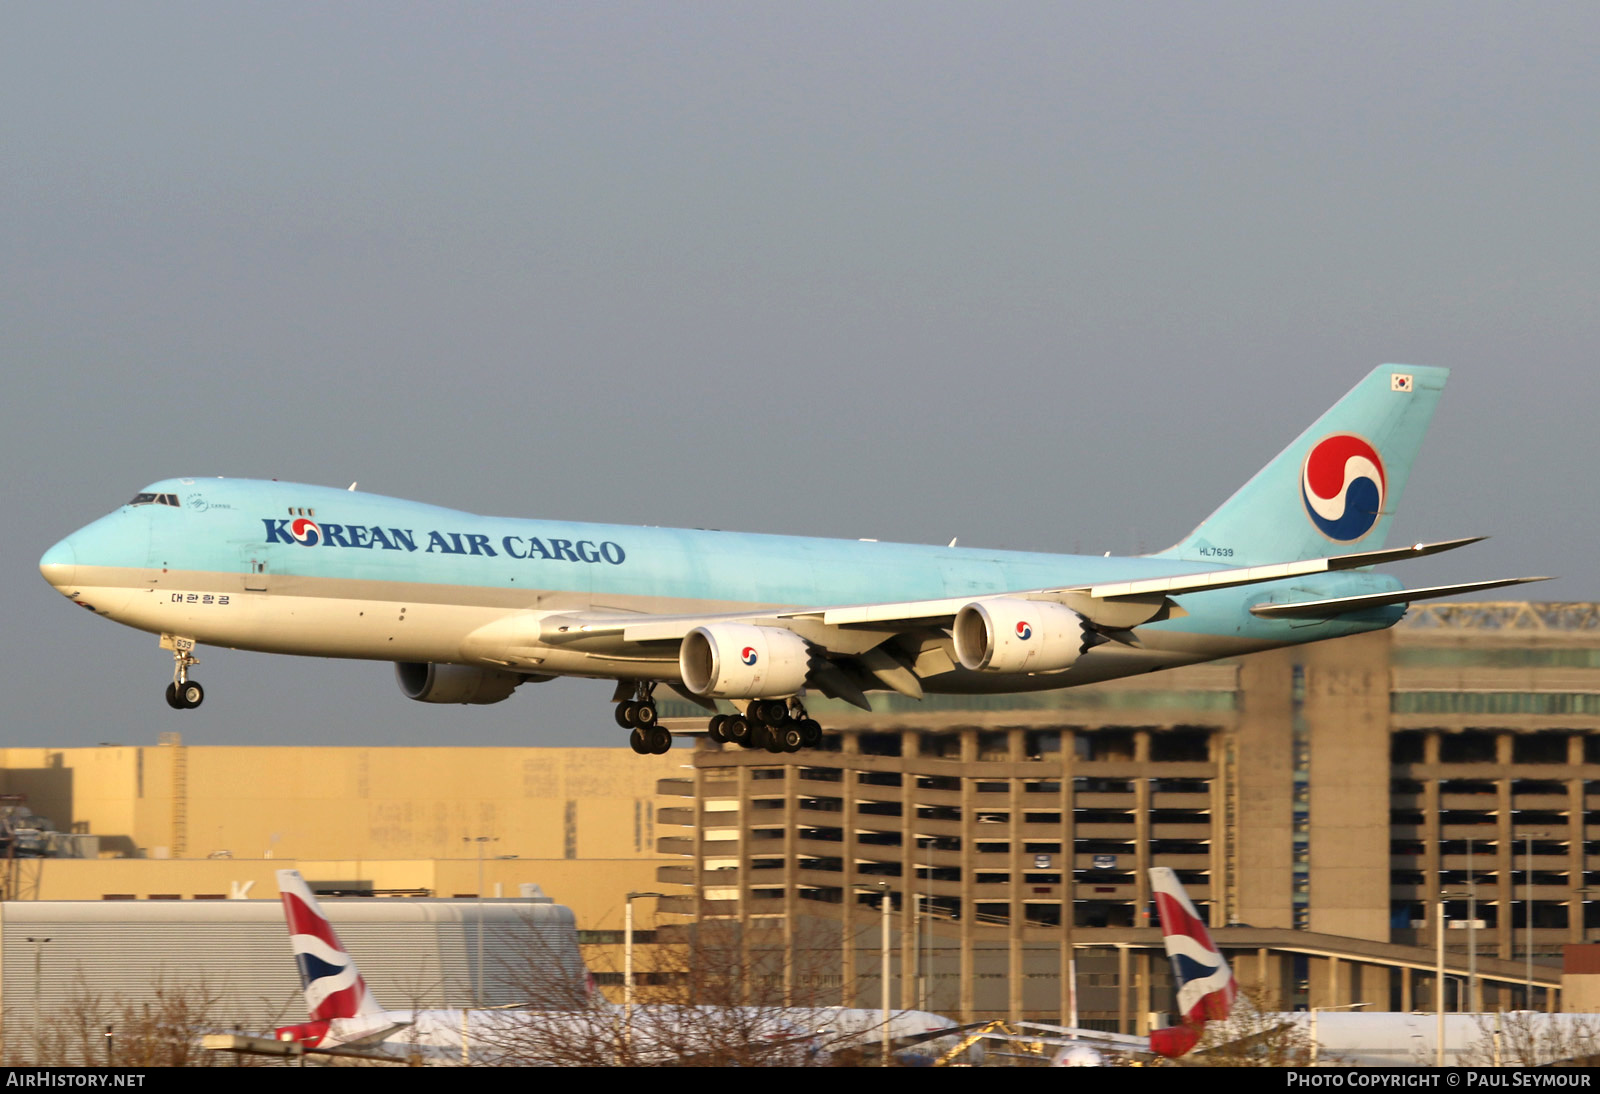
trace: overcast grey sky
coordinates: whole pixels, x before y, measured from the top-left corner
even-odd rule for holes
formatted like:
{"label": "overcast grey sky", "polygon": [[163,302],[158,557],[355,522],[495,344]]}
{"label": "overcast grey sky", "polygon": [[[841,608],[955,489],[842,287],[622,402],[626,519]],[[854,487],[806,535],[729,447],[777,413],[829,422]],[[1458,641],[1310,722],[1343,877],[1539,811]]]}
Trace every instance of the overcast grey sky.
{"label": "overcast grey sky", "polygon": [[1371,367],[1389,361],[1448,366],[1455,371],[1395,526],[1397,540],[1491,533],[1491,542],[1407,570],[1413,584],[1554,572],[1540,599],[1596,600],[1596,348],[1600,322],[1600,7],[1592,4],[858,4],[1,3],[0,8],[0,424],[11,516],[0,529],[5,744],[151,743],[174,727],[191,743],[622,743],[598,685],[558,680],[488,708],[433,707],[404,700],[387,665],[204,652],[205,707],[176,716],[160,698],[171,664],[154,639],[73,609],[38,577],[42,550],[156,479],[179,474],[269,477],[345,485],[483,512],[1086,552],[1156,550],[1181,536]]}

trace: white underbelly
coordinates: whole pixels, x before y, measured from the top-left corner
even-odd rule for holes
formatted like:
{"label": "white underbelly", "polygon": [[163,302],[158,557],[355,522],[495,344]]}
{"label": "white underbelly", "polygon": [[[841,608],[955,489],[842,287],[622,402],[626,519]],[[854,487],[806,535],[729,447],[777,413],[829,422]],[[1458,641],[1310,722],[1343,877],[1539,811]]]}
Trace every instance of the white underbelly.
{"label": "white underbelly", "polygon": [[119,622],[148,631],[190,637],[203,644],[263,652],[396,661],[451,661],[460,658],[463,637],[508,612],[503,608],[426,603],[410,604],[362,599],[167,587],[142,590],[85,590],[85,597],[102,613]]}

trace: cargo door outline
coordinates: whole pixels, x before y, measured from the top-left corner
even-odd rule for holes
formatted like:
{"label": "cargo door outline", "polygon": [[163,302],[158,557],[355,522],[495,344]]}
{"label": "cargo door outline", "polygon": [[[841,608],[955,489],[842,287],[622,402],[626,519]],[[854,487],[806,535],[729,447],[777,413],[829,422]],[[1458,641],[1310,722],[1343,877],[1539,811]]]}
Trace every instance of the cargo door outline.
{"label": "cargo door outline", "polygon": [[267,544],[245,544],[240,551],[243,591],[250,592],[269,593],[271,589],[273,576],[277,569],[278,555]]}

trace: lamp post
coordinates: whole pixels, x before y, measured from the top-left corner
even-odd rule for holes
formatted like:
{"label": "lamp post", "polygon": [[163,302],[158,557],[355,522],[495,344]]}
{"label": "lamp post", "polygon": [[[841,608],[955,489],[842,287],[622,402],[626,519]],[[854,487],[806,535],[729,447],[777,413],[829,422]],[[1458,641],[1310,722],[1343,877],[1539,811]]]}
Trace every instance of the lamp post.
{"label": "lamp post", "polygon": [[1533,888],[1533,852],[1532,845],[1535,838],[1549,838],[1549,833],[1529,831],[1524,834],[1526,875],[1525,882],[1525,978],[1526,1008],[1530,1011],[1534,1009],[1533,994],[1533,946],[1534,942],[1533,925],[1534,911]]}
{"label": "lamp post", "polygon": [[[1466,926],[1468,953],[1468,970],[1463,987],[1466,1001],[1464,1006],[1458,1001],[1457,1011],[1465,1010],[1475,1013],[1481,1011],[1480,989],[1477,976],[1476,953],[1476,880],[1469,869],[1464,891],[1441,890],[1441,899],[1447,899],[1465,897],[1467,904],[1467,922]],[[1469,851],[1469,864],[1471,859]]]}
{"label": "lamp post", "polygon": [[934,922],[933,904],[934,890],[934,852],[936,837],[929,836],[927,840],[927,885],[925,907],[927,915],[926,936],[924,943],[923,959],[920,963],[918,986],[918,1001],[919,1009],[926,1010],[930,1009],[930,1001],[928,997],[928,983],[932,973],[932,938]]}
{"label": "lamp post", "polygon": [[1436,951],[1436,971],[1435,994],[1437,1023],[1436,1034],[1436,1067],[1444,1067],[1445,1043],[1444,975],[1445,961],[1445,906],[1444,895],[1441,891],[1436,902],[1436,932],[1437,936]]}
{"label": "lamp post", "polygon": [[856,883],[857,890],[879,891],[882,930],[880,946],[881,1006],[881,1026],[882,1058],[879,1066],[889,1066],[891,1041],[890,1026],[891,1017],[890,996],[890,920],[891,910],[889,885],[886,881],[870,884]]}
{"label": "lamp post", "polygon": [[650,897],[660,898],[666,895],[658,892],[628,892],[625,900],[624,959],[624,1044],[631,1048],[633,993],[633,942],[634,936],[632,903],[635,898]]}
{"label": "lamp post", "polygon": [[[926,894],[918,898],[913,892],[912,931],[912,950],[916,956],[915,985],[916,1009],[928,1010],[927,983],[931,961],[933,915],[932,911],[933,889],[933,853],[936,837],[930,836],[916,836],[917,845],[926,851]],[[921,922],[926,911],[927,925]]]}
{"label": "lamp post", "polygon": [[1526,1006],[1529,1011],[1533,1010],[1533,880],[1532,833],[1525,834],[1525,865],[1526,869],[1525,886],[1525,945],[1526,975],[1525,980]]}
{"label": "lamp post", "polygon": [[35,944],[33,1018],[34,1032],[34,1065],[40,1065],[41,1011],[42,959],[42,945],[53,941],[50,937],[28,936],[25,941]]}
{"label": "lamp post", "polygon": [[1467,857],[1468,937],[1469,962],[1468,973],[1468,1007],[1474,1014],[1481,1011],[1481,1000],[1477,974],[1475,941],[1477,925],[1476,898],[1476,880],[1473,861],[1473,840],[1469,837],[1467,841]]}
{"label": "lamp post", "polygon": [[477,836],[475,837],[463,837],[462,841],[477,844],[477,890],[476,973],[473,991],[473,1002],[475,1007],[482,1007],[483,953],[484,916],[483,899],[484,877],[483,873],[484,857],[484,844],[498,841],[496,837]]}

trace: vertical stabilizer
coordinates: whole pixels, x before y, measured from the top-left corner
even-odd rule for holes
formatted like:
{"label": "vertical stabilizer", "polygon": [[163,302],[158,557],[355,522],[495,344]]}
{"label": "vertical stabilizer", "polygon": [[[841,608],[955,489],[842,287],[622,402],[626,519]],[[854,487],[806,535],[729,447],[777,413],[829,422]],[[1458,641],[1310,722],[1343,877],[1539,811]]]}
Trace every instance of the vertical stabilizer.
{"label": "vertical stabilizer", "polygon": [[311,1022],[278,1030],[277,1039],[302,1041],[309,1044],[346,1043],[372,1036],[374,1031],[394,1028],[364,981],[354,961],[342,945],[308,885],[296,870],[279,870],[277,879],[290,937],[291,946],[299,971]]}
{"label": "vertical stabilizer", "polygon": [[1200,1029],[1209,1021],[1225,1021],[1230,1015],[1239,990],[1231,968],[1214,942],[1174,871],[1159,867],[1149,869],[1152,891],[1177,989],[1177,1008],[1184,1025],[1151,1032],[1151,1049],[1164,1056],[1182,1055],[1198,1042]]}
{"label": "vertical stabilizer", "polygon": [[1213,941],[1174,871],[1158,867],[1148,870],[1165,945],[1178,987],[1178,1011],[1186,1022],[1199,1024],[1209,1020],[1226,1020],[1237,996],[1237,985],[1228,962]]}
{"label": "vertical stabilizer", "polygon": [[1315,558],[1381,547],[1448,375],[1446,368],[1384,364],[1368,375],[1184,539],[1156,557],[1245,565]]}

